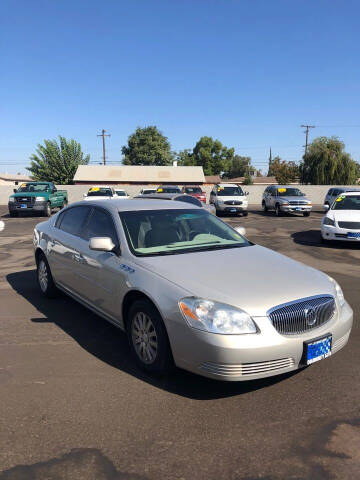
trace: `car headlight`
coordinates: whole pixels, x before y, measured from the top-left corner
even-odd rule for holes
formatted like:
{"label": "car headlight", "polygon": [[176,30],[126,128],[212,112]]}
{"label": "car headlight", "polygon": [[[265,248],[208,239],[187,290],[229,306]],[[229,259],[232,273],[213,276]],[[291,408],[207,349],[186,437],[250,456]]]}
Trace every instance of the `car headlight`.
{"label": "car headlight", "polygon": [[285,201],[283,201],[282,203],[281,201],[281,206],[289,206],[289,202]]}
{"label": "car headlight", "polygon": [[329,276],[330,281],[334,284],[336,295],[338,302],[341,307],[343,307],[345,303],[345,300],[343,292],[340,286],[333,278]]}
{"label": "car headlight", "polygon": [[324,226],[325,225],[335,226],[335,221],[332,219],[328,217],[324,217],[323,222]]}
{"label": "car headlight", "polygon": [[46,199],[44,197],[38,196],[36,197],[35,198],[35,202],[38,202],[43,201]]}
{"label": "car headlight", "polygon": [[244,334],[257,333],[258,330],[254,322],[248,314],[242,310],[232,306],[225,304],[205,299],[193,297],[186,297],[179,301],[179,307],[186,321],[190,327],[208,332],[220,334]]}
{"label": "car headlight", "polygon": [[9,197],[9,203],[11,203],[15,202],[15,198],[13,197]]}

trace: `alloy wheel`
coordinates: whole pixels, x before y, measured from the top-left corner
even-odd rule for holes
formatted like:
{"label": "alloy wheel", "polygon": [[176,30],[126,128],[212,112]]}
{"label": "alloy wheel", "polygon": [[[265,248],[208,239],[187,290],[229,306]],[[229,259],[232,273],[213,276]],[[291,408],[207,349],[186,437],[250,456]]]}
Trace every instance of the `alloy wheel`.
{"label": "alloy wheel", "polygon": [[48,275],[47,266],[44,260],[40,260],[38,270],[38,275],[39,283],[40,287],[43,292],[47,292],[46,291],[48,287]]}
{"label": "alloy wheel", "polygon": [[137,312],[132,323],[131,336],[134,348],[137,355],[143,363],[148,365],[153,363],[156,359],[158,348],[158,341],[156,331],[153,323],[150,317],[143,312]]}

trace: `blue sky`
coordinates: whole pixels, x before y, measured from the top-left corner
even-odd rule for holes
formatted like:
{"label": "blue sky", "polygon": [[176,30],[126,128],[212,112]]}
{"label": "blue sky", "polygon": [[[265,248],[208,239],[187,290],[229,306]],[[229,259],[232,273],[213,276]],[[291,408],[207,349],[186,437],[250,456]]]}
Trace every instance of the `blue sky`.
{"label": "blue sky", "polygon": [[77,139],[94,162],[101,160],[101,142],[96,136],[103,127],[111,134],[108,144],[108,161],[121,161],[121,147],[137,126],[157,125],[170,140],[173,150],[192,148],[201,135],[214,136],[243,155],[250,155],[257,167],[266,170],[269,149],[288,160],[300,160],[304,142],[303,123],[317,125],[310,136],[338,135],[356,160],[360,161],[360,40],[359,27],[360,3],[356,0],[250,0],[106,0],[102,2],[90,0],[2,0],[0,23],[0,93],[0,171],[24,171],[30,155],[44,138],[54,138],[59,134]]}

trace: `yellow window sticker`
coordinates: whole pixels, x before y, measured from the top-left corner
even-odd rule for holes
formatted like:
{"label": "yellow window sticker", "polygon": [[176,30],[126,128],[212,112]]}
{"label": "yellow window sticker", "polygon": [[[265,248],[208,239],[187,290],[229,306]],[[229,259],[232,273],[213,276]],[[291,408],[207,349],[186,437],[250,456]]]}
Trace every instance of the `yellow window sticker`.
{"label": "yellow window sticker", "polygon": [[27,184],[26,183],[22,183],[20,186],[20,188],[22,188],[26,187]]}
{"label": "yellow window sticker", "polygon": [[339,196],[336,200],[336,202],[340,202],[345,199],[345,196],[343,195],[341,196]]}
{"label": "yellow window sticker", "polygon": [[223,188],[225,187],[218,187],[217,191],[219,192],[225,189]]}
{"label": "yellow window sticker", "polygon": [[285,188],[278,188],[278,192],[281,193],[285,193],[287,189]]}
{"label": "yellow window sticker", "polygon": [[163,192],[163,189],[162,188],[158,188],[157,191],[159,193]]}
{"label": "yellow window sticker", "polygon": [[98,187],[93,187],[89,189],[89,192],[95,192],[100,191],[100,188]]}

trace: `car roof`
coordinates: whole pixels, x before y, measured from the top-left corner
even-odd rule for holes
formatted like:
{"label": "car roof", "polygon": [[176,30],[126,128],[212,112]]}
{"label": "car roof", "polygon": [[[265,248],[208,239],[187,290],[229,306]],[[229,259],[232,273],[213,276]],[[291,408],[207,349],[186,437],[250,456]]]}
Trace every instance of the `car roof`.
{"label": "car roof", "polygon": [[344,191],[342,194],[342,195],[347,196],[351,196],[358,195],[360,194],[360,190],[353,190],[351,191]]}
{"label": "car roof", "polygon": [[160,186],[156,188],[179,188],[179,186],[177,185],[169,185],[161,184],[163,185],[158,185]]}
{"label": "car roof", "polygon": [[220,183],[216,185],[219,185],[217,186],[230,187],[238,187],[239,185],[235,183]]}
{"label": "car roof", "polygon": [[88,189],[95,188],[106,188],[110,189],[114,188],[108,185],[93,185],[88,187],[90,188]]}
{"label": "car roof", "polygon": [[278,188],[294,188],[299,189],[300,185],[282,185],[278,184],[280,185],[273,185],[273,187]]}
{"label": "car roof", "polygon": [[198,209],[199,207],[193,204],[181,202],[177,202],[170,200],[152,199],[150,202],[149,199],[139,197],[134,199],[118,199],[114,198],[110,200],[95,200],[83,201],[72,203],[69,207],[84,205],[89,206],[93,205],[94,206],[106,208],[107,210],[118,211],[133,211],[175,209],[186,209],[191,208]]}

